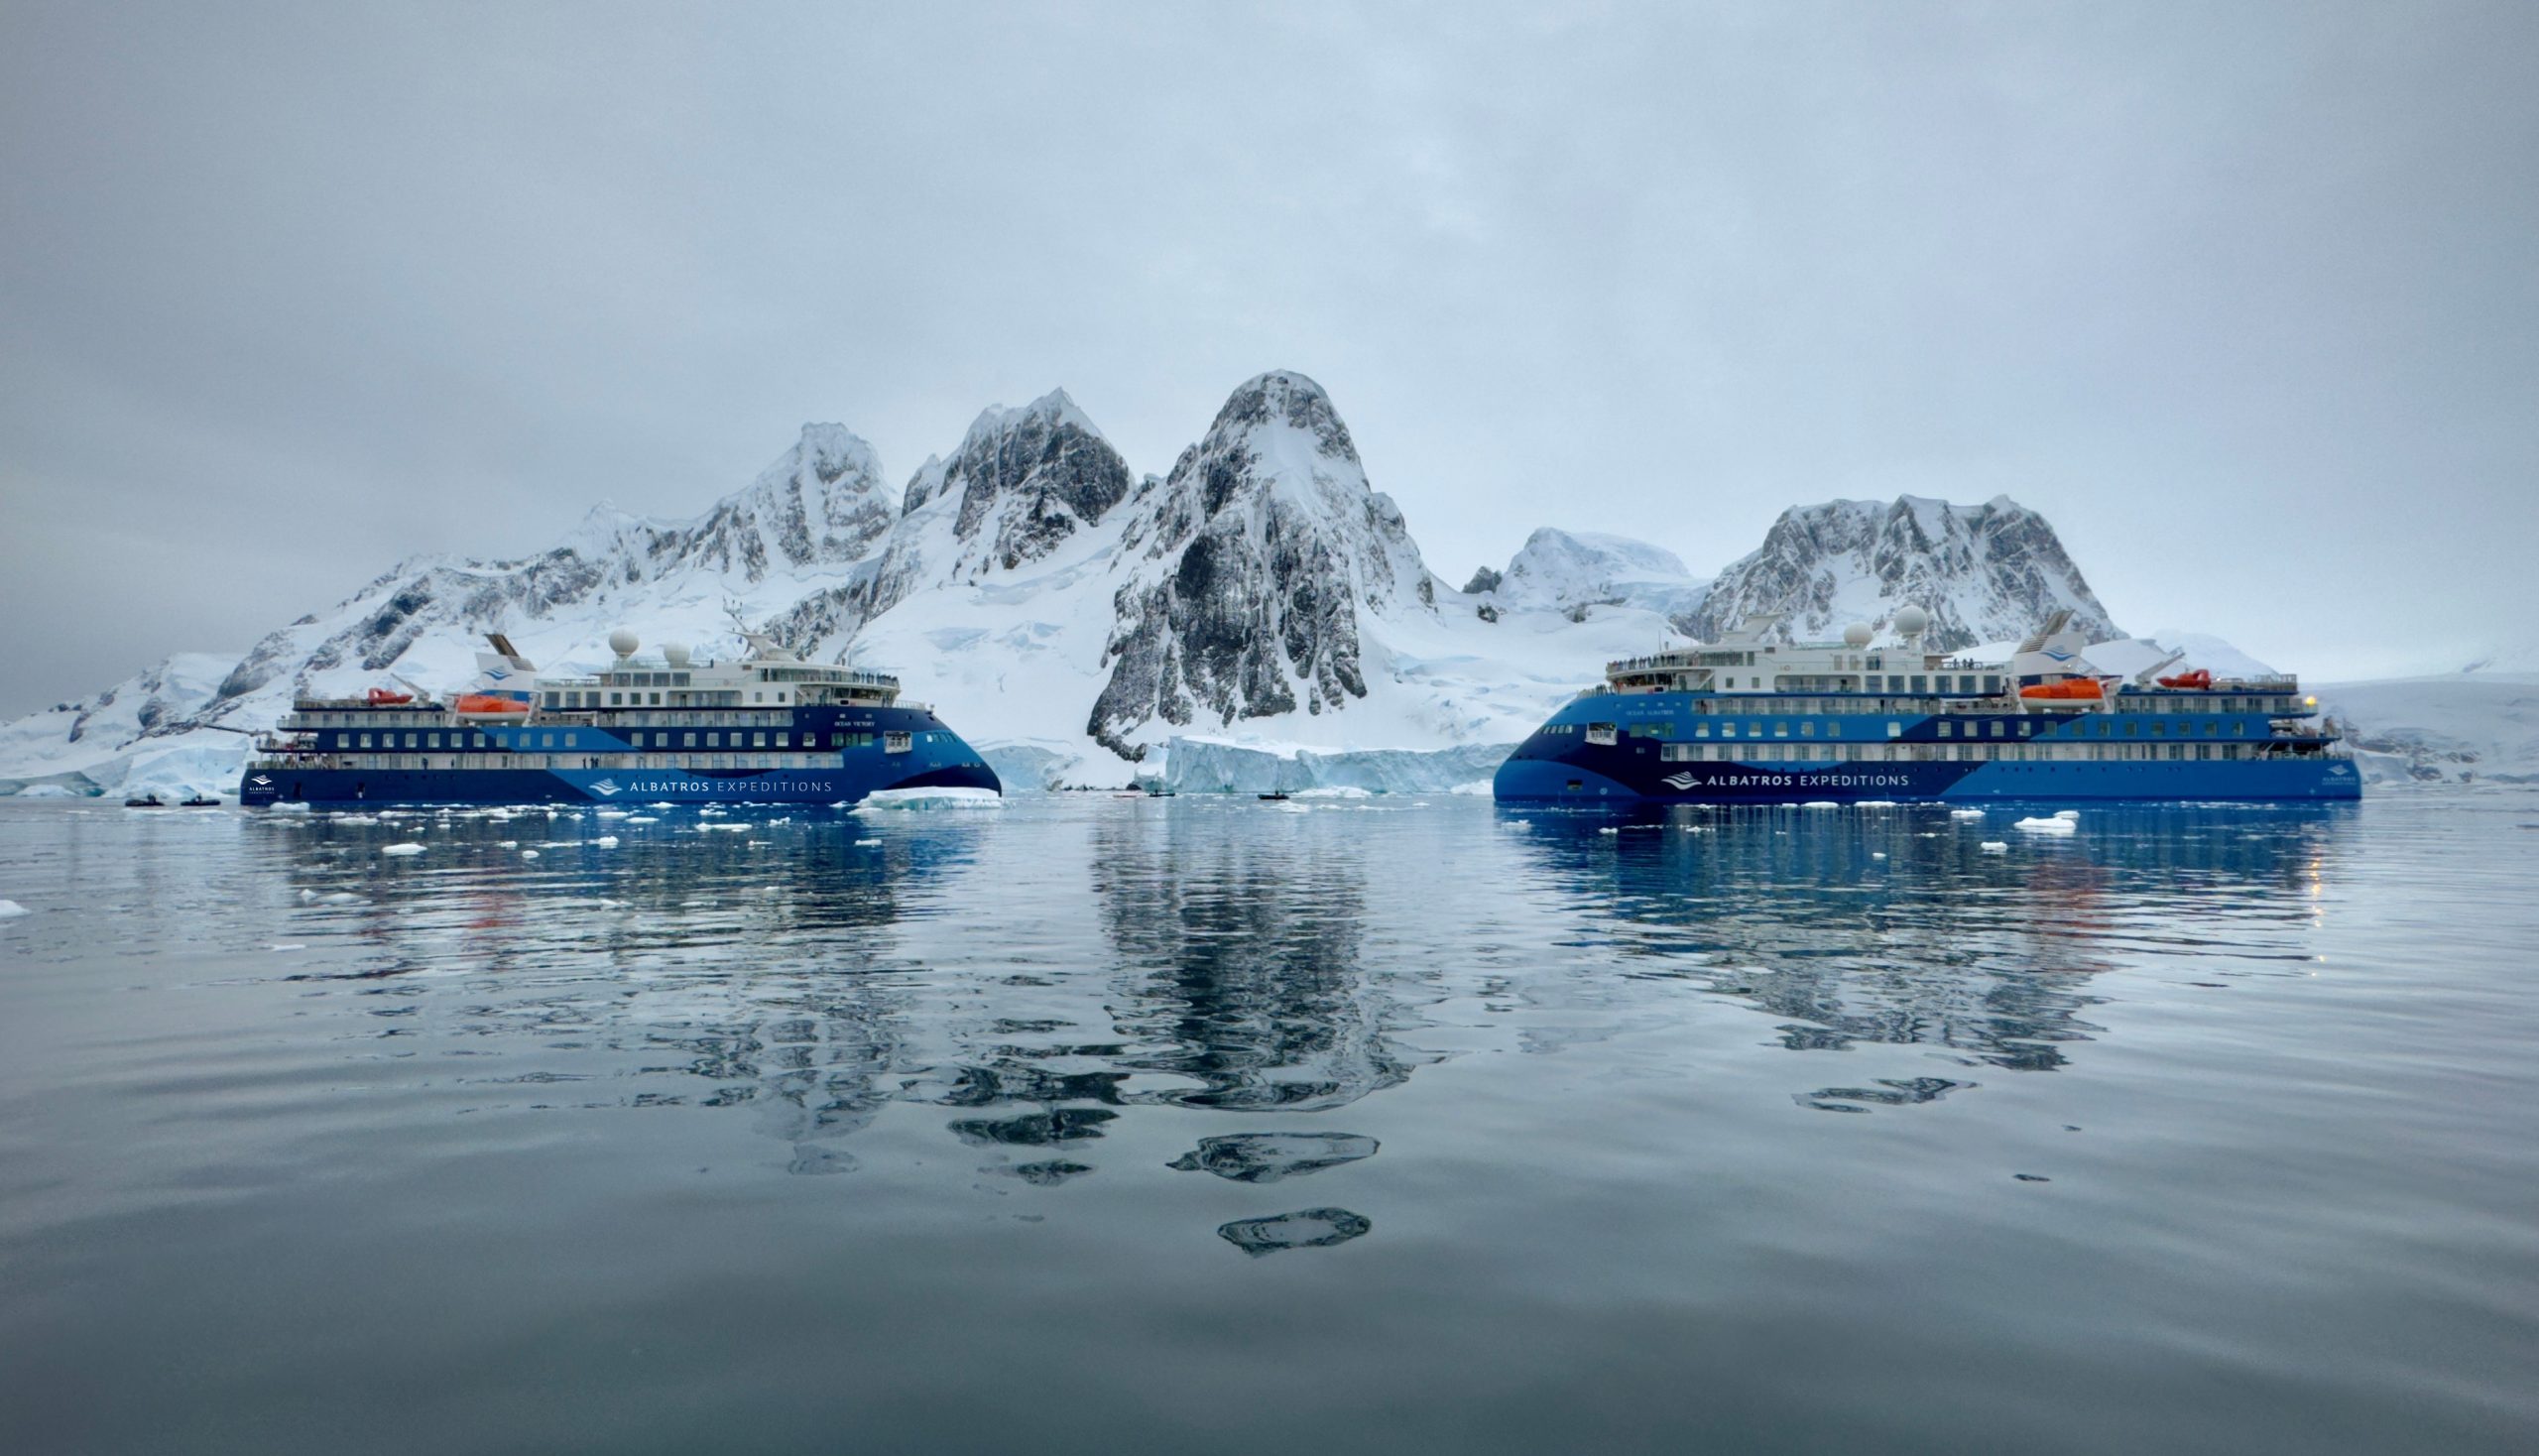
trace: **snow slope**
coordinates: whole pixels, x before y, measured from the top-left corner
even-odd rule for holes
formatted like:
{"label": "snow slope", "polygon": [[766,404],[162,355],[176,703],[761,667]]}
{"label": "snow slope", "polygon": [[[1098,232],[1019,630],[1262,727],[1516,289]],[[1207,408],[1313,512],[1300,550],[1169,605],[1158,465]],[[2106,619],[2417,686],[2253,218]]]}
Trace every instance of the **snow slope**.
{"label": "snow slope", "polygon": [[1580,621],[1596,606],[1629,606],[1654,612],[1672,621],[1687,619],[1699,608],[1711,582],[1692,574],[1674,553],[1628,537],[1544,528],[1533,533],[1504,571],[1482,570],[1467,587],[1467,591],[1485,596],[1495,610],[1547,610],[1563,612]]}
{"label": "snow slope", "polygon": [[2315,689],[2323,710],[2346,728],[2369,783],[2384,786],[2406,783],[2539,783],[2539,673],[2481,672],[2321,685]]}
{"label": "snow slope", "polygon": [[[1135,773],[1325,784],[1433,788],[1518,740],[1613,660],[1759,611],[1784,612],[1796,636],[1831,636],[1853,619],[1881,623],[1906,599],[1929,606],[1943,647],[2022,636],[2061,606],[2101,637],[2117,636],[2047,523],[2012,502],[1836,502],[1784,512],[1760,548],[1707,583],[1667,551],[1624,537],[1541,529],[1501,572],[1483,571],[1461,592],[1430,573],[1400,510],[1375,487],[1332,401],[1309,377],[1275,370],[1243,383],[1167,475],[1139,477],[1064,391],[979,415],[956,447],[893,488],[872,448],[840,425],[815,425],[754,480],[690,521],[638,520],[602,506],[552,550],[505,561],[433,556],[402,562],[344,601],[268,635],[241,658],[183,654],[89,698],[0,726],[0,793],[47,786],[109,793],[136,787],[232,791],[247,742],[303,694],[350,695],[399,677],[444,690],[468,679],[479,634],[499,629],[547,669],[586,669],[607,662],[610,631],[728,653],[734,612],[810,656],[898,673],[910,699],[933,704],[1019,785],[1125,784]],[[2354,700],[2417,737],[2410,764],[2511,764],[2505,694],[2461,699],[2476,759],[2451,759],[2383,693]],[[2218,672],[2261,667],[2217,640],[2162,634]],[[1448,752],[1424,770],[1390,755]]]}

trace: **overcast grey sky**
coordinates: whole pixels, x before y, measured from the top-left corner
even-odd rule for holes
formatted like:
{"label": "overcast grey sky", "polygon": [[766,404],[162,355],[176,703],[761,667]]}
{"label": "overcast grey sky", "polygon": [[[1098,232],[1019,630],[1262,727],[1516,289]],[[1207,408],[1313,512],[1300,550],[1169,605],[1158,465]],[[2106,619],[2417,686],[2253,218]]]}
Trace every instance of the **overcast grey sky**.
{"label": "overcast grey sky", "polygon": [[2449,665],[2530,624],[2539,504],[2539,4],[2390,4],[1166,5],[0,4],[0,490],[6,493],[3,714],[89,692],[176,649],[239,649],[418,550],[520,553],[547,546],[597,502],[685,516],[746,481],[810,420],[839,420],[877,444],[895,480],[954,442],[978,409],[1065,386],[1141,471],[1162,472],[1240,380],[1276,366],[1319,378],[1438,572],[1456,581],[1546,524],[1642,536],[1707,571],[1752,548],[1782,506],[1841,496],[2010,494],[2048,514],[2121,624],[2211,630],[2316,678]]}

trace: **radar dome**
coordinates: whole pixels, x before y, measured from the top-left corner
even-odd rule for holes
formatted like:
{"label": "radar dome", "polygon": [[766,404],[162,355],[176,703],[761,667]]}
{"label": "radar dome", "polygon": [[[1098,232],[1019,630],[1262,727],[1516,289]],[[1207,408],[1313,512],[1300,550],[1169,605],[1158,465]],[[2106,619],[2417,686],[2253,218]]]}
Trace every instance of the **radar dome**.
{"label": "radar dome", "polygon": [[640,646],[640,641],[636,634],[629,630],[621,628],[612,632],[608,640],[611,649],[619,658],[627,658],[633,656]]}
{"label": "radar dome", "polygon": [[1844,629],[1843,640],[1847,646],[1854,648],[1865,648],[1873,639],[1874,631],[1866,623],[1855,623]]}
{"label": "radar dome", "polygon": [[685,645],[672,644],[664,646],[663,653],[665,661],[671,667],[685,667],[689,662],[689,650]]}
{"label": "radar dome", "polygon": [[1901,635],[1908,637],[1918,636],[1926,631],[1930,623],[1929,613],[1917,605],[1908,604],[1898,609],[1893,618],[1894,629]]}

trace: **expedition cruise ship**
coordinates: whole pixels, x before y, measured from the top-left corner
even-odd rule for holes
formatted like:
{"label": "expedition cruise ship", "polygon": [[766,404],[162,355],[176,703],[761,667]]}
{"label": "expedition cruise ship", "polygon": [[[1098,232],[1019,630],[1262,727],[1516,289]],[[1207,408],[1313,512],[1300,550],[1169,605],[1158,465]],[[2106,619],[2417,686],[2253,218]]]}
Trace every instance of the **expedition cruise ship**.
{"label": "expedition cruise ship", "polygon": [[888,675],[805,663],[764,635],[744,632],[747,656],[735,663],[691,662],[684,648],[668,647],[658,662],[637,661],[638,638],[622,629],[609,639],[615,662],[597,675],[542,678],[502,634],[490,634],[477,684],[445,704],[419,690],[373,689],[361,699],[302,699],[258,745],[242,776],[240,803],[504,803],[557,801],[662,801],[851,802],[886,789],[972,788],[1001,791],[1001,783],[979,754],[923,706],[899,702],[900,683]]}
{"label": "expedition cruise ship", "polygon": [[2294,678],[2221,679],[2201,670],[2158,676],[2176,658],[2128,676],[2095,670],[2060,611],[2004,665],[1923,652],[1927,613],[1907,605],[1893,619],[1900,646],[1874,649],[1869,626],[1853,626],[1838,643],[1771,643],[1777,616],[1748,621],[1720,641],[1608,664],[1606,684],[1578,695],[1516,749],[1495,776],[1500,800],[1732,802],[1810,800],[2158,799],[2319,800],[2359,797],[2360,774]]}

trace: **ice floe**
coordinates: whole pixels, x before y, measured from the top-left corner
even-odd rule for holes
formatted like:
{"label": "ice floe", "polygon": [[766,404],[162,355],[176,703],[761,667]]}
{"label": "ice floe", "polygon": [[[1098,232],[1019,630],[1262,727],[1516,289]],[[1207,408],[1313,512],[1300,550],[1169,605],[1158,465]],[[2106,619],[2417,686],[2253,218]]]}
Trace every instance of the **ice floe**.
{"label": "ice floe", "polygon": [[379,852],[382,856],[410,856],[425,853],[426,846],[418,842],[403,842],[383,847]]}
{"label": "ice floe", "polygon": [[977,788],[945,787],[884,789],[872,792],[854,807],[857,812],[878,809],[992,809],[1004,807],[1004,799],[995,790]]}

